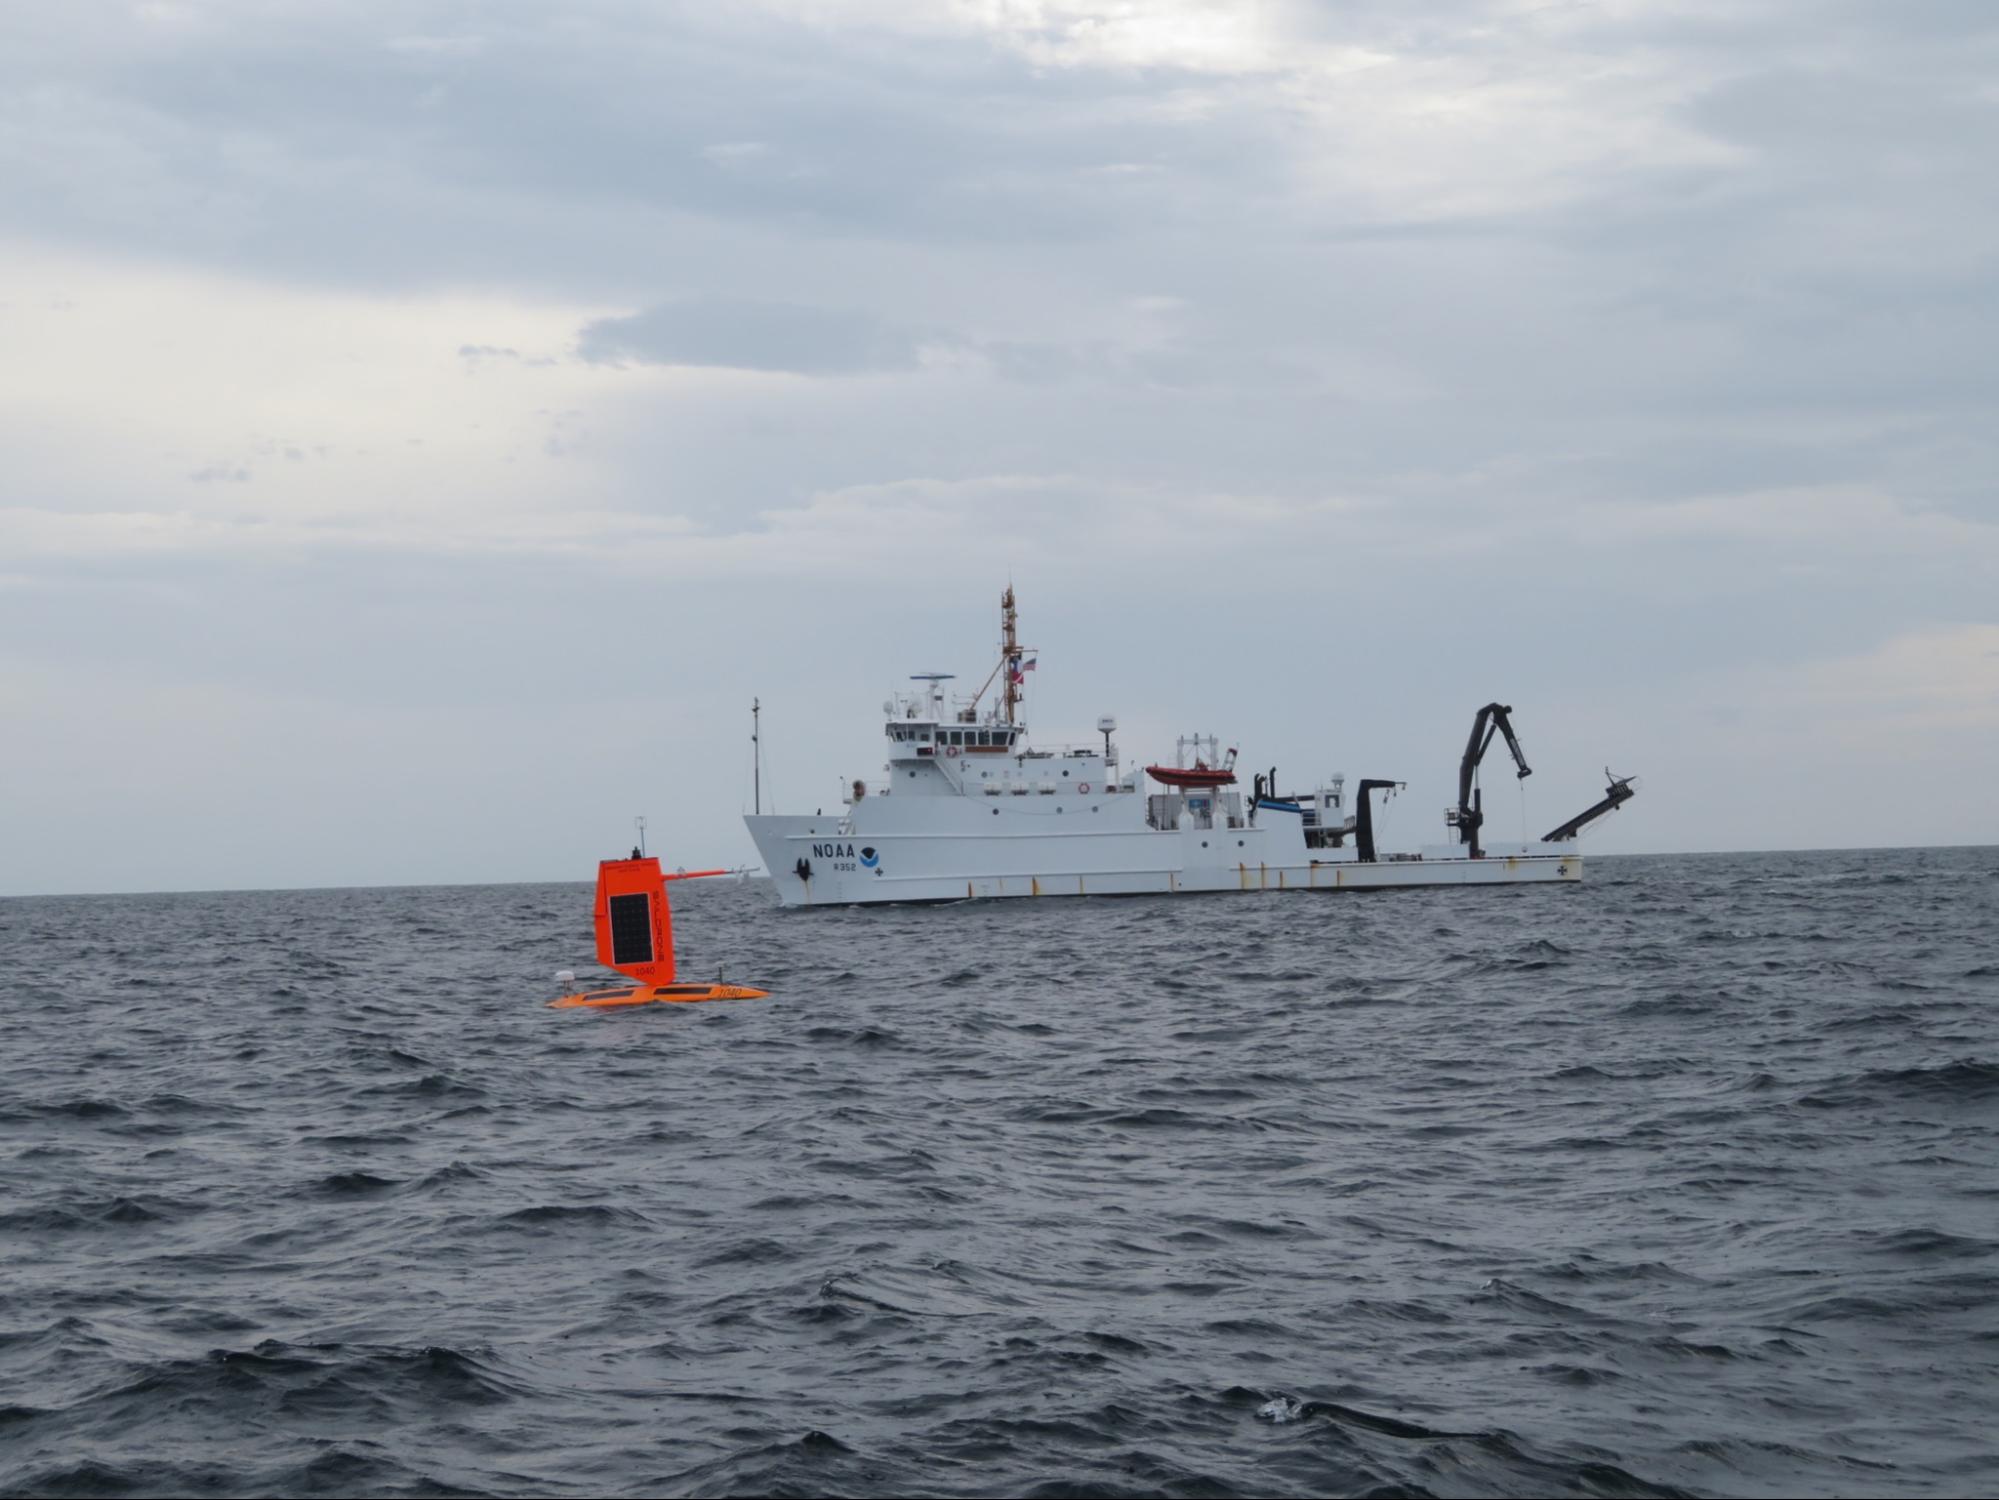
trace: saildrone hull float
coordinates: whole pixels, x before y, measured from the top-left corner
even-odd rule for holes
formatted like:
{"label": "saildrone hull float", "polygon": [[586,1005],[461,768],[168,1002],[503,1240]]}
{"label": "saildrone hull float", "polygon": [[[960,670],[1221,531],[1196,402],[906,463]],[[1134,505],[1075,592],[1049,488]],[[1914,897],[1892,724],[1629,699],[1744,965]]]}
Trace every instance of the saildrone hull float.
{"label": "saildrone hull float", "polygon": [[584,992],[562,997],[550,1003],[550,1008],[610,1008],[657,1003],[686,1003],[721,1000],[741,1000],[767,997],[769,992],[755,987],[719,984],[677,984]]}

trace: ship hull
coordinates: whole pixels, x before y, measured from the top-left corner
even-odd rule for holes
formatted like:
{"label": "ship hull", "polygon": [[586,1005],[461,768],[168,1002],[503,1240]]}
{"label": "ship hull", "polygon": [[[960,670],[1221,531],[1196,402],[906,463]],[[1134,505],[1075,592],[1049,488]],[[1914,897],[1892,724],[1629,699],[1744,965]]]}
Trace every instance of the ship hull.
{"label": "ship hull", "polygon": [[[745,819],[783,906],[834,905],[1099,895],[1178,895],[1302,891],[1340,892],[1395,888],[1580,882],[1584,863],[1573,845],[1526,845],[1473,860],[1445,849],[1363,863],[1348,849],[1309,850],[1295,819],[1243,828],[1158,830],[1099,825],[1058,832],[898,827],[892,812],[871,819],[865,802],[846,817],[767,815]],[[928,822],[943,809],[931,803]],[[1079,815],[1076,824],[1097,822]]]}

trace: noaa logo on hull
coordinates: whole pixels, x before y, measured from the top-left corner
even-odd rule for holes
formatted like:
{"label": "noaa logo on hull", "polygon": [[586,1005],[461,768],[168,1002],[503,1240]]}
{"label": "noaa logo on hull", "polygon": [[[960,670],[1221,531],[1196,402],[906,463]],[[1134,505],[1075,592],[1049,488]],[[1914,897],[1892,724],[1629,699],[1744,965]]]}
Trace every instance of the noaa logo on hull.
{"label": "noaa logo on hull", "polygon": [[879,865],[879,855],[873,847],[862,847],[859,851],[859,861],[865,868],[874,869]]}

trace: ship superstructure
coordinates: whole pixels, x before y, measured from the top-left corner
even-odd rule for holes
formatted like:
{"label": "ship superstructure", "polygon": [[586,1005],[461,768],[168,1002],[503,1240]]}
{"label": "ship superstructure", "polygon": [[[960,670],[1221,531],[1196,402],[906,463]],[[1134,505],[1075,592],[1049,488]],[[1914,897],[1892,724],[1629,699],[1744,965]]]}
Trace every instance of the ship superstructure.
{"label": "ship superstructure", "polygon": [[[750,815],[745,820],[781,903],[788,906],[1023,896],[1361,889],[1395,886],[1580,881],[1582,863],[1576,839],[1582,825],[1630,797],[1631,778],[1616,779],[1605,801],[1561,829],[1561,839],[1481,846],[1468,816],[1469,841],[1402,855],[1379,852],[1373,836],[1374,794],[1393,795],[1402,783],[1364,778],[1349,792],[1344,776],[1333,775],[1306,794],[1281,794],[1274,769],[1256,776],[1247,798],[1235,776],[1236,751],[1207,736],[1182,737],[1175,765],[1122,766],[1111,717],[1098,721],[1101,745],[1036,747],[1021,714],[1024,684],[1039,658],[1018,643],[1016,602],[1010,586],[1003,595],[1000,656],[983,685],[967,700],[950,695],[951,674],[922,672],[884,703],[885,780],[854,780],[836,813]],[[1473,742],[1477,743],[1491,713],[1483,711]]]}

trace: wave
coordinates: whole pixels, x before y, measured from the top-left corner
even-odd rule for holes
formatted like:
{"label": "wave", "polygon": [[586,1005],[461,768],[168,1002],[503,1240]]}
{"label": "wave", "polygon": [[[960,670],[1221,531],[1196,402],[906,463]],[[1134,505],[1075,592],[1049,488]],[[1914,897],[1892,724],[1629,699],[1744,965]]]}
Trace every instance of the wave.
{"label": "wave", "polygon": [[494,1227],[536,1230],[574,1228],[603,1229],[648,1227],[651,1222],[648,1216],[634,1209],[597,1204],[571,1205],[551,1204],[530,1206],[499,1215],[492,1220]]}
{"label": "wave", "polygon": [[1798,1099],[1801,1106],[1821,1108],[1849,1107],[1856,1104],[1891,1102],[1984,1103],[1999,1098],[1999,1066],[1970,1058],[1936,1066],[1871,1070],[1833,1080]]}

